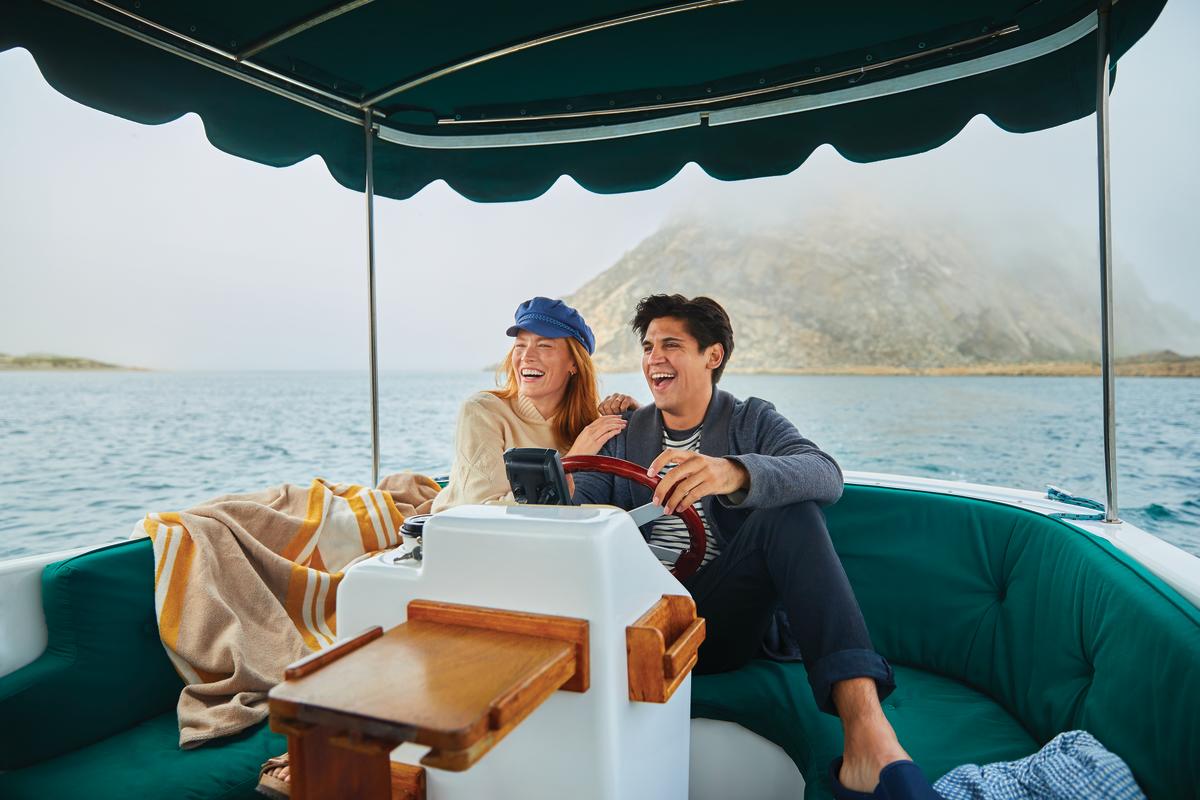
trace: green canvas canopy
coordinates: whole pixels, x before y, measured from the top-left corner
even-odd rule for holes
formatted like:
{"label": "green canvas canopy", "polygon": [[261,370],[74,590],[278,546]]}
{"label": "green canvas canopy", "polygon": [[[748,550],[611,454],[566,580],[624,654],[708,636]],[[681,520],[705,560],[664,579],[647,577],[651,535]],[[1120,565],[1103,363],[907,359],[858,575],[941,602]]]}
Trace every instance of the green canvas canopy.
{"label": "green canvas canopy", "polygon": [[140,123],[159,124],[193,111],[202,118],[209,140],[223,151],[267,165],[286,166],[319,154],[339,184],[366,191],[374,480],[379,468],[373,198],[377,194],[403,200],[437,179],[475,201],[516,201],[540,196],[563,174],[593,192],[618,193],[657,187],[691,161],[722,181],[790,173],[825,142],[856,162],[887,159],[937,148],[980,113],[1011,132],[1031,132],[1097,113],[1105,456],[1107,521],[1117,522],[1107,99],[1116,62],[1152,26],[1166,0],[860,0],[850,3],[809,0],[660,0],[658,6],[615,0],[432,3],[413,0],[45,0],[5,0],[0,5],[0,50],[28,48],[51,86],[82,103]]}
{"label": "green canvas canopy", "polygon": [[[157,125],[194,111],[216,148],[260,163],[282,167],[319,154],[337,181],[352,189],[364,188],[364,114],[375,124],[374,177],[376,194],[405,199],[439,178],[473,201],[508,201],[534,198],[565,174],[595,193],[627,192],[659,186],[692,160],[716,179],[731,180],[789,173],[826,142],[850,160],[871,161],[931,150],[949,140],[975,115],[984,114],[1005,130],[1028,133],[1080,118],[1096,110],[1097,3],[1074,0],[861,0],[851,3],[790,0],[707,0],[649,5],[623,0],[434,3],[405,0],[114,0],[6,0],[0,7],[0,49],[26,47],[56,90],[84,104],[138,122]],[[1109,41],[1113,64],[1150,28],[1166,0],[1122,0],[1112,7]]]}

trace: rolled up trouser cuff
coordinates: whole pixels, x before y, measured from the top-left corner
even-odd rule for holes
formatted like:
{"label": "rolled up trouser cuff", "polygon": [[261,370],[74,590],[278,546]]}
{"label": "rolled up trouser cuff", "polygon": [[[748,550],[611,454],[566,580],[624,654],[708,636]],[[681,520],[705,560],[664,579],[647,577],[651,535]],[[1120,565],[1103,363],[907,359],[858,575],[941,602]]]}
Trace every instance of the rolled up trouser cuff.
{"label": "rolled up trouser cuff", "polygon": [[807,664],[807,676],[817,704],[821,711],[836,716],[838,712],[832,697],[833,685],[838,682],[856,678],[867,677],[875,680],[880,702],[895,689],[894,671],[886,659],[871,649],[847,649],[828,654],[816,662]]}

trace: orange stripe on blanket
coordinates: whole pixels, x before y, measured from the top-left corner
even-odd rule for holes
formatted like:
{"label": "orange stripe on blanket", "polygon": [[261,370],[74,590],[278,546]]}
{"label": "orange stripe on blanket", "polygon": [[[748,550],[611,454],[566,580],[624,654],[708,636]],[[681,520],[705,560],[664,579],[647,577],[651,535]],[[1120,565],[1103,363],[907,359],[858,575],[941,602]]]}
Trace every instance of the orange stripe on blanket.
{"label": "orange stripe on blanket", "polygon": [[346,499],[357,520],[362,546],[363,553],[375,551],[381,548],[374,524],[364,501],[358,496],[350,496]]}
{"label": "orange stripe on blanket", "polygon": [[378,518],[383,529],[384,537],[384,547],[392,547],[396,542],[396,529],[394,519],[389,526],[389,519],[385,517],[380,507],[376,497],[379,492],[373,491],[368,493],[373,508],[376,516]]}
{"label": "orange stripe on blanket", "polygon": [[191,536],[186,527],[182,525],[177,514],[163,514],[163,523],[179,525],[181,530],[179,542],[159,620],[160,635],[165,645],[173,650],[176,648],[182,616],[183,603],[195,553],[195,546]]}
{"label": "orange stripe on blanket", "polygon": [[[154,579],[154,586],[157,588],[159,580],[166,562],[166,558],[170,545],[170,529],[168,528],[167,538],[161,550],[156,567]],[[157,536],[161,527],[158,521],[154,519],[150,514],[143,519],[142,526],[151,540],[153,546],[157,547]]]}
{"label": "orange stripe on blanket", "polygon": [[337,590],[344,575],[345,574],[341,572],[330,574],[330,587],[325,600],[324,617],[326,624],[331,632],[337,635],[336,620],[336,600]]}
{"label": "orange stripe on blanket", "polygon": [[[320,575],[314,575],[315,581],[308,610],[309,618],[311,621],[311,628],[315,634],[320,633],[316,606],[320,593],[322,582]],[[323,640],[323,636],[319,641],[318,648],[322,648],[330,643]]]}
{"label": "orange stripe on blanket", "polygon": [[398,531],[405,518],[397,508],[391,494],[387,492],[381,492],[392,521],[394,530]]}
{"label": "orange stripe on blanket", "polygon": [[[157,589],[161,576],[165,566],[172,541],[172,529],[168,527],[166,530],[165,540],[162,546],[160,555],[156,569],[154,580],[154,586]],[[155,525],[155,536],[156,538],[159,525],[156,521],[149,520]]]}
{"label": "orange stripe on blanket", "polygon": [[285,608],[294,626],[301,635],[306,646],[313,651],[319,650],[321,647],[313,633],[304,622],[304,612],[306,592],[309,581],[309,569],[299,564],[292,564],[285,603]]}
{"label": "orange stripe on blanket", "polygon": [[307,560],[307,564],[310,568],[324,572],[328,570],[321,555],[319,546],[314,548],[311,554]]}
{"label": "orange stripe on blanket", "polygon": [[305,548],[322,523],[325,506],[325,498],[326,486],[318,479],[314,479],[309,490],[307,507],[305,520],[300,527],[297,533],[280,554],[283,558],[294,562]]}

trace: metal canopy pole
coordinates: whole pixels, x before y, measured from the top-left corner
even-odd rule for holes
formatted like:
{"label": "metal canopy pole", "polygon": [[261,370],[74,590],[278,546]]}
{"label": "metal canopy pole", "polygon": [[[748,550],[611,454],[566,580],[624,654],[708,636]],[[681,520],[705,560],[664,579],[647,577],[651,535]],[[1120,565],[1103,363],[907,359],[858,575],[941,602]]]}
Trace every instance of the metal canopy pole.
{"label": "metal canopy pole", "polygon": [[372,461],[372,486],[378,486],[380,457],[379,440],[377,344],[376,314],[375,256],[374,239],[373,123],[371,108],[364,108],[363,122],[365,139],[365,186],[367,233],[370,359],[371,407]]}
{"label": "metal canopy pole", "polygon": [[273,34],[263,38],[236,53],[237,60],[242,61],[270,48],[300,33],[304,32],[369,3],[374,0],[349,0],[338,5],[327,9],[301,21],[292,24]]}
{"label": "metal canopy pole", "polygon": [[1118,523],[1115,395],[1113,300],[1112,279],[1112,235],[1111,231],[1109,121],[1109,50],[1108,35],[1111,3],[1106,0],[1098,8],[1096,85],[1097,91],[1097,151],[1100,249],[1101,328],[1104,447],[1106,485],[1106,508],[1104,522]]}

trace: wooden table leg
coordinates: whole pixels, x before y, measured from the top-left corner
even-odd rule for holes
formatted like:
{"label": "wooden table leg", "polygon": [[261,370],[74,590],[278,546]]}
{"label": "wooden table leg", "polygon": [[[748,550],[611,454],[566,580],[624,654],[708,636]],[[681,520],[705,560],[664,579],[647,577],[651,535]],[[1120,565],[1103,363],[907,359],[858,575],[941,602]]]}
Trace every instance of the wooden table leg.
{"label": "wooden table leg", "polygon": [[325,726],[313,726],[303,729],[297,729],[288,733],[291,774],[291,797],[295,800],[338,800],[350,797],[366,800],[390,800],[392,796],[392,774],[389,754],[396,745],[376,740],[350,739],[343,733]]}

